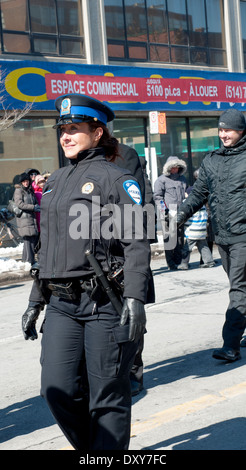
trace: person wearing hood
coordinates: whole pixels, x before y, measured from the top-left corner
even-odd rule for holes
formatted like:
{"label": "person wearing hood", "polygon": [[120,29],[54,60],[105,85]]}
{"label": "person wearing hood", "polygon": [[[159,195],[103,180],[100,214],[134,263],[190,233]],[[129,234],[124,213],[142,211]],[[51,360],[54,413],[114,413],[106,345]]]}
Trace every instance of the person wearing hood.
{"label": "person wearing hood", "polygon": [[28,262],[32,265],[35,260],[35,249],[38,239],[38,234],[37,223],[35,215],[40,209],[31,184],[30,178],[28,174],[24,172],[20,176],[19,174],[18,184],[15,185],[15,189],[13,198],[18,208],[22,210],[22,215],[18,218],[16,218],[17,227],[19,234],[23,239],[24,243],[22,255],[22,262]]}
{"label": "person wearing hood", "polygon": [[176,221],[179,227],[208,201],[215,240],[222,260],[222,264],[229,280],[229,304],[226,312],[226,316],[222,331],[223,346],[214,350],[212,356],[216,359],[232,362],[241,358],[240,351],[240,342],[246,326],[246,204],[245,200],[246,182],[246,123],[244,114],[236,109],[232,108],[221,114],[218,123],[219,137],[222,143],[221,148],[215,150],[206,155],[202,162],[197,180],[194,185],[191,193],[179,208]]}
{"label": "person wearing hood", "polygon": [[[187,168],[185,161],[180,159],[176,156],[169,156],[163,168],[163,174],[156,179],[154,186],[154,198],[157,208],[162,212],[160,206],[163,202],[168,211],[175,208],[177,209],[185,198],[187,183],[184,174]],[[183,227],[177,229],[176,237],[169,237],[166,244],[165,241],[169,232],[168,228],[164,219],[161,220],[163,233],[164,247],[167,265],[169,270],[176,270],[182,259],[182,249],[184,241],[184,231]]]}

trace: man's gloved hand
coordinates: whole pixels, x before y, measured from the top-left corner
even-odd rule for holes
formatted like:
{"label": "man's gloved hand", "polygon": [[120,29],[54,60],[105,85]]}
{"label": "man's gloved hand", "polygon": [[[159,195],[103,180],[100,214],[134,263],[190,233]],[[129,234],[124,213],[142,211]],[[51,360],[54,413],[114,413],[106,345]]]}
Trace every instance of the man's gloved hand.
{"label": "man's gloved hand", "polygon": [[185,224],[184,223],[187,219],[186,214],[182,211],[178,211],[176,217],[176,221],[178,229],[181,225]]}
{"label": "man's gloved hand", "polygon": [[132,341],[137,342],[145,332],[146,321],[146,317],[144,305],[141,301],[131,298],[125,298],[122,309],[120,325],[124,327],[129,317],[129,340]]}
{"label": "man's gloved hand", "polygon": [[170,214],[169,223],[168,225],[169,229],[169,236],[175,236],[176,238],[177,230],[180,226],[184,224],[184,223],[187,219],[187,217],[185,213],[181,211],[179,211],[172,214]]}
{"label": "man's gloved hand", "polygon": [[34,212],[40,212],[40,206],[37,204],[35,204],[34,207]]}
{"label": "man's gloved hand", "polygon": [[29,339],[34,340],[38,338],[38,335],[36,329],[36,322],[38,318],[41,311],[44,307],[43,305],[35,302],[29,302],[28,308],[25,312],[22,317],[22,328],[25,340]]}

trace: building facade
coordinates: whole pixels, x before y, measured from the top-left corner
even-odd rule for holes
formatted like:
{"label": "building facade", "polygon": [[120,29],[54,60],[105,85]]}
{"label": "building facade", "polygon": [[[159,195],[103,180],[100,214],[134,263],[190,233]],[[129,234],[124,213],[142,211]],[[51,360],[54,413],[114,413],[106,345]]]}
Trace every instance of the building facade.
{"label": "building facade", "polygon": [[176,155],[187,162],[187,180],[193,183],[193,171],[198,168],[205,154],[219,145],[217,124],[219,113],[232,106],[244,111],[246,100],[245,70],[246,66],[246,1],[238,0],[1,0],[0,45],[1,84],[0,115],[4,119],[5,110],[21,110],[29,105],[29,112],[12,126],[0,131],[0,207],[6,204],[13,190],[13,178],[28,168],[37,168],[40,172],[53,171],[66,163],[59,147],[57,133],[53,128],[57,117],[54,102],[57,97],[68,92],[83,93],[106,102],[114,109],[116,117],[111,129],[119,141],[134,147],[139,154],[147,157],[149,176],[154,183],[169,155]]}

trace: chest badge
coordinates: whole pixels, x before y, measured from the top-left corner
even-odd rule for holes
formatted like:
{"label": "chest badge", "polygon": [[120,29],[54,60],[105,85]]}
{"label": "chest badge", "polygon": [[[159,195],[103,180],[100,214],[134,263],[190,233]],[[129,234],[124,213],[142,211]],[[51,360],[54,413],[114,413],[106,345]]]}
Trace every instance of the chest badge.
{"label": "chest badge", "polygon": [[81,192],[84,194],[90,194],[94,189],[94,184],[92,182],[89,182],[85,183],[82,187]]}

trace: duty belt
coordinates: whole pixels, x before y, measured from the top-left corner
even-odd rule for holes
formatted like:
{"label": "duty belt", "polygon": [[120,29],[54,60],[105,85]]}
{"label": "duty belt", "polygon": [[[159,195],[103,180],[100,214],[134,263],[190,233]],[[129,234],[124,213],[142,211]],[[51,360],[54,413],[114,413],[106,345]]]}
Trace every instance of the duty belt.
{"label": "duty belt", "polygon": [[92,292],[96,287],[96,282],[95,278],[85,280],[77,279],[67,280],[65,279],[60,282],[54,282],[50,280],[47,285],[48,289],[51,290],[52,294],[57,297],[68,300],[78,300],[83,292],[87,292],[91,296]]}

